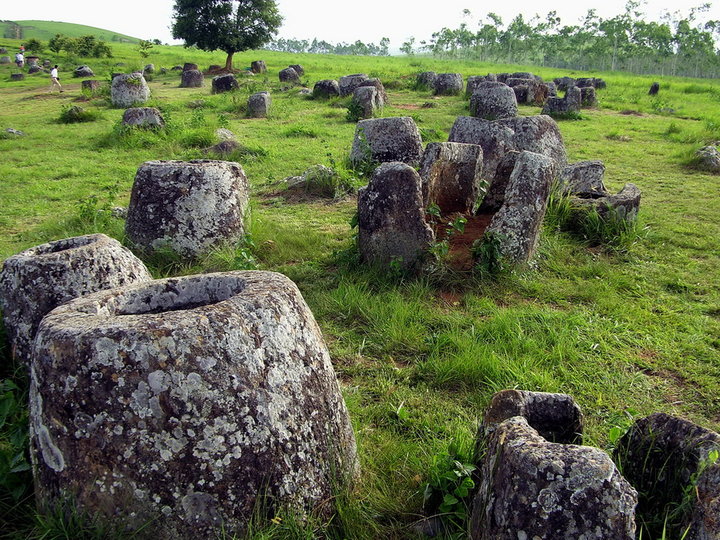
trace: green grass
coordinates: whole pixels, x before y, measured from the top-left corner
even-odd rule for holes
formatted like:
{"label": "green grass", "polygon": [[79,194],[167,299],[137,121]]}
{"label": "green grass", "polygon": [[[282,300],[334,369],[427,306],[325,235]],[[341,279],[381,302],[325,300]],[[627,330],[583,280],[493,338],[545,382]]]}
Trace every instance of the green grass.
{"label": "green grass", "polygon": [[[87,102],[68,70],[87,62],[104,81],[111,71],[129,71],[152,61],[157,69],[193,61],[202,66],[222,64],[225,55],[175,47],[154,47],[148,59],[139,58],[132,45],[113,45],[115,58],[102,60],[47,56],[60,64],[64,94],[47,94],[47,75],[31,76],[18,84],[8,80],[15,67],[0,66],[0,126],[24,130],[25,138],[0,138],[0,201],[0,260],[41,242],[99,230],[123,240],[123,222],[107,212],[110,206],[127,204],[136,168],[145,160],[201,158],[217,127],[229,127],[243,146],[234,156],[242,165],[251,184],[251,242],[221,249],[189,266],[167,258],[152,261],[156,276],[255,267],[283,272],[297,283],[323,330],[355,426],[363,472],[357,491],[339,503],[340,514],[331,524],[315,521],[303,524],[284,514],[279,523],[254,523],[255,538],[305,538],[324,534],[332,538],[412,538],[411,525],[422,516],[425,485],[434,479],[452,441],[471,441],[484,408],[495,391],[509,387],[572,393],[585,411],[588,441],[605,448],[609,433],[626,413],[639,416],[659,411],[682,415],[712,429],[720,428],[720,287],[720,202],[719,177],[686,167],[687,156],[698,147],[720,137],[719,81],[668,78],[656,99],[646,95],[653,78],[616,73],[592,73],[607,80],[609,88],[598,91],[599,109],[583,111],[581,120],[559,122],[571,161],[602,159],[607,167],[606,184],[615,192],[631,181],[641,188],[640,234],[619,251],[591,245],[548,222],[541,238],[536,269],[487,279],[410,279],[385,270],[358,266],[350,223],[356,209],[355,197],[300,197],[283,187],[282,178],[299,175],[315,164],[330,166],[355,187],[367,181],[346,166],[356,124],[346,121],[346,100],[309,100],[294,90],[281,92],[277,73],[292,62],[304,65],[306,84],[361,71],[381,78],[390,96],[382,116],[413,116],[426,141],[446,140],[456,116],[469,114],[464,97],[433,97],[430,91],[411,90],[417,71],[457,71],[466,75],[528,70],[547,78],[585,74],[553,69],[442,60],[294,55],[255,50],[235,55],[239,69],[260,58],[267,62],[269,74],[242,78],[242,88],[234,94],[211,95],[209,87],[181,90],[176,72],[154,77],[152,105],[160,108],[168,121],[166,130],[118,130],[123,110],[110,108],[102,95]],[[0,493],[0,515],[15,516],[6,530],[28,535],[37,525],[30,500],[14,501],[7,491]],[[244,116],[248,95],[267,88],[273,96],[268,119],[251,119]],[[93,123],[61,124],[57,120],[63,108],[76,104],[99,115]],[[21,402],[26,383],[5,367],[2,376],[18,383],[13,403]],[[0,453],[8,457],[14,450],[6,432],[0,432]],[[21,42],[4,39],[0,45],[15,49]],[[22,409],[17,408],[12,426],[22,422]],[[520,114],[538,114],[539,108],[523,107]]]}
{"label": "green grass", "polygon": [[[99,28],[72,23],[52,21],[32,20],[24,20],[20,21],[8,21],[18,24],[22,29],[24,39],[34,38],[46,41],[58,34],[62,34],[68,37],[78,37],[86,35],[93,35],[102,40],[110,42],[121,42],[136,43],[140,41],[139,38],[129,36],[119,33]],[[0,22],[0,34],[5,35],[9,26],[8,22]]]}

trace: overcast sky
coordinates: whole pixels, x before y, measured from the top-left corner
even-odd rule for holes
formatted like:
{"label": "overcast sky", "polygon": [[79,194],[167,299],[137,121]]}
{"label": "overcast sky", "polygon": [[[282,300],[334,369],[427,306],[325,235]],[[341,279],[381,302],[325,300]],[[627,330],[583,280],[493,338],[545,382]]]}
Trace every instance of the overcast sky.
{"label": "overcast sky", "polygon": [[[528,19],[538,13],[542,18],[551,8],[556,10],[564,24],[575,24],[588,9],[595,8],[600,17],[610,17],[623,12],[625,0],[564,1],[544,4],[535,0],[515,0],[511,2],[471,2],[467,0],[366,0],[350,2],[319,0],[277,0],[285,20],[278,37],[308,39],[315,37],[335,43],[360,41],[377,43],[385,36],[391,39],[391,48],[397,50],[406,39],[413,35],[419,41],[427,38],[435,31],[445,26],[455,28],[464,20],[472,30],[476,28],[478,20],[491,11],[501,16],[506,24],[520,12]],[[172,42],[171,27],[173,0],[124,0],[120,2],[103,2],[84,0],[34,0],[30,2],[3,0],[0,9],[0,20],[50,20],[90,25],[145,39],[157,38],[165,42]],[[663,10],[687,12],[691,7],[701,4],[703,0],[653,0],[650,7],[643,7],[649,19],[657,19]],[[720,19],[720,8],[713,6],[707,18]],[[462,16],[465,8],[471,11],[470,16]]]}

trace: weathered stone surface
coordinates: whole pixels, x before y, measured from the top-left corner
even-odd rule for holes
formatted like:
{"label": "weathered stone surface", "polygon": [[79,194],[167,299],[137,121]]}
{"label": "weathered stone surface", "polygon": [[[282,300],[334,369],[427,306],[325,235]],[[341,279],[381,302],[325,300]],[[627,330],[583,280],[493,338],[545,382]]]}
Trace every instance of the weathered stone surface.
{"label": "weathered stone surface", "polygon": [[226,128],[219,128],[215,130],[215,135],[220,141],[231,140],[236,140],[236,135],[230,130]]}
{"label": "weathered stone surface", "polygon": [[631,540],[635,538],[634,508],[637,502],[637,493],[623,478],[607,454],[596,448],[548,442],[534,430],[523,416],[515,416],[498,424],[485,441],[486,454],[482,462],[479,487],[474,499],[470,523],[470,539],[475,540],[564,539]]}
{"label": "weathered stone surface", "polygon": [[[550,85],[543,83],[537,83],[534,88],[534,99],[531,103],[538,106],[543,106],[546,101],[551,94]],[[550,83],[554,87],[554,83]]]}
{"label": "weathered stone surface", "polygon": [[488,185],[486,193],[478,210],[479,213],[489,214],[494,213],[501,208],[505,201],[505,194],[509,180],[515,167],[516,162],[521,152],[511,150],[502,155],[496,167],[495,172],[491,180],[483,179]]}
{"label": "weathered stone surface", "polygon": [[592,161],[584,161],[566,166],[561,172],[558,179],[560,187],[564,193],[578,196],[582,198],[596,198],[606,195],[607,191],[603,181],[605,171],[605,167],[602,161],[596,160]]}
{"label": "weathered stone surface", "polygon": [[101,89],[102,83],[101,81],[93,80],[85,80],[81,82],[81,87],[83,91],[87,91],[91,94],[95,94]]}
{"label": "weathered stone surface", "polygon": [[525,391],[527,390],[502,390],[494,395],[485,413],[481,435],[490,433],[497,424],[516,416],[522,416],[533,429],[537,431],[540,436],[550,442],[565,444],[582,444],[583,422],[583,415],[580,408],[570,395],[565,394]]}
{"label": "weathered stone surface", "polygon": [[68,497],[83,511],[96,513],[132,531],[143,525],[143,536],[155,538],[212,538],[222,533],[242,537],[248,520],[266,496],[271,504],[316,512],[327,519],[333,506],[326,503],[358,473],[354,435],[321,332],[295,284],[278,273],[249,271],[172,278],[110,290],[68,303],[46,317],[38,333],[31,376],[31,423],[36,489],[41,509]]}
{"label": "weathered stone surface", "polygon": [[39,66],[36,63],[35,65],[31,65],[28,70],[28,74],[33,74],[38,73],[43,71],[43,69]]}
{"label": "weathered stone surface", "polygon": [[280,82],[288,83],[293,84],[300,84],[300,77],[293,67],[289,67],[284,69],[279,72],[279,78]]}
{"label": "weathered stone surface", "polygon": [[516,98],[518,103],[527,104],[531,104],[535,103],[535,92],[539,83],[533,78],[526,78],[512,77],[507,79],[506,84],[515,90]]}
{"label": "weathered stone surface", "polygon": [[80,122],[84,121],[84,119],[86,112],[84,108],[77,105],[73,105],[63,112],[63,121],[67,123]]}
{"label": "weathered stone surface", "polygon": [[575,86],[580,87],[578,88],[594,87],[594,79],[592,78],[579,78],[575,80]]}
{"label": "weathered stone surface", "polygon": [[219,65],[209,65],[208,70],[209,73],[216,73],[223,70],[223,66]]}
{"label": "weathered stone surface", "polygon": [[606,193],[599,197],[589,198],[571,197],[571,205],[574,212],[585,212],[595,210],[601,217],[606,218],[611,216],[626,221],[634,221],[637,217],[639,210],[641,199],[641,192],[635,184],[627,183],[620,192],[614,195]]}
{"label": "weathered stone surface", "polygon": [[197,64],[193,63],[186,62],[182,67],[183,72],[184,71],[191,70],[197,70],[199,69]]}
{"label": "weathered stone surface", "polygon": [[[647,520],[652,516],[663,516],[666,509],[674,507],[683,501],[685,493],[695,477],[695,485],[688,510],[683,518],[680,526],[666,531],[666,538],[682,538],[688,540],[715,540],[720,538],[720,461],[710,464],[707,455],[712,451],[720,451],[720,435],[686,420],[663,413],[655,413],[636,422],[620,440],[615,453],[616,460],[620,463],[625,477],[639,492],[638,516]],[[651,537],[660,538],[663,534],[664,522],[647,523]]]}
{"label": "weathered stone surface", "polygon": [[462,74],[458,73],[441,73],[436,76],[433,85],[433,90],[435,95],[457,95],[461,94],[463,90],[464,80]]}
{"label": "weathered stone surface", "polygon": [[10,80],[13,81],[20,81],[25,79],[25,74],[23,73],[14,73],[10,74]]}
{"label": "weathered stone surface", "polygon": [[649,95],[654,96],[658,94],[660,87],[659,83],[658,82],[654,82],[651,86],[648,93]]}
{"label": "weathered stone surface", "polygon": [[469,117],[458,117],[451,130],[449,138],[450,142],[462,142],[482,145],[484,158],[483,177],[491,184],[498,164],[506,152],[513,150],[521,151],[526,150],[542,154],[551,157],[556,163],[556,174],[566,165],[567,158],[563,140],[556,122],[546,115],[509,118],[492,121]]}
{"label": "weathered stone surface", "polygon": [[313,88],[313,96],[316,98],[328,98],[338,96],[340,95],[340,93],[338,81],[334,80],[326,80],[328,79],[316,82]]}
{"label": "weathered stone surface", "polygon": [[352,100],[354,103],[362,109],[362,114],[361,118],[371,118],[375,116],[376,110],[382,107],[382,101],[375,87],[371,86],[360,86],[354,90]]}
{"label": "weathered stone surface", "polygon": [[366,74],[352,74],[341,77],[339,81],[339,88],[340,96],[343,97],[351,95],[357,87],[358,87],[365,81],[369,78]]}
{"label": "weathered stone surface", "polygon": [[168,73],[168,69],[164,67],[163,67],[159,69],[159,74],[164,75],[166,75]]}
{"label": "weathered stone surface", "polygon": [[481,146],[472,144],[446,142],[428,144],[423,155],[420,171],[422,183],[423,203],[425,207],[435,203],[444,215],[454,212],[466,212],[472,210],[481,192],[483,155]]}
{"label": "weathered stone surface", "polygon": [[352,162],[357,163],[370,160],[380,162],[400,161],[408,164],[415,165],[419,163],[422,153],[422,143],[419,130],[413,119],[409,117],[391,117],[374,119],[362,120],[357,124],[350,158]]}
{"label": "weathered stone surface", "polygon": [[212,94],[222,93],[235,90],[239,88],[238,82],[236,78],[233,74],[224,74],[212,78]]}
{"label": "weathered stone surface", "polygon": [[222,158],[226,158],[241,147],[240,143],[235,140],[222,140],[216,144],[204,150],[206,154],[214,154],[218,157]]}
{"label": "weathered stone surface", "polygon": [[10,57],[8,56],[3,56],[1,57],[0,58],[0,64],[9,64],[12,62]]}
{"label": "weathered stone surface", "polygon": [[541,113],[553,116],[564,116],[579,113],[582,101],[582,93],[581,89],[575,86],[571,86],[566,92],[565,96],[563,98],[555,97],[549,97],[546,102]]}
{"label": "weathered stone surface", "polygon": [[530,261],[535,252],[551,186],[555,164],[551,158],[543,155],[523,150],[518,157],[506,189],[504,204],[493,217],[485,232],[485,236],[497,238],[502,256],[509,264],[523,264]]}
{"label": "weathered stone surface", "polygon": [[145,65],[143,69],[143,73],[153,74],[155,72],[155,68],[154,64],[150,63],[150,64]]}
{"label": "weathered stone surface", "polygon": [[713,172],[720,172],[720,152],[716,146],[705,146],[695,152],[695,158],[698,168],[699,168]]}
{"label": "weathered stone surface", "polygon": [[251,95],[248,100],[248,116],[256,118],[265,118],[269,113],[272,99],[268,91],[261,91],[263,92],[258,92]]}
{"label": "weathered stone surface", "polygon": [[594,87],[590,86],[591,87],[581,87],[581,107],[597,107],[597,101],[596,92]]}
{"label": "weathered stone surface", "polygon": [[8,51],[7,50],[5,47],[0,47],[0,54],[7,54]]}
{"label": "weathered stone surface", "polygon": [[521,79],[534,80],[537,78],[536,77],[533,73],[529,72],[513,72],[509,78],[514,78]]}
{"label": "weathered stone surface", "polygon": [[77,67],[73,72],[73,77],[93,77],[94,73],[90,67],[86,65],[82,65]]}
{"label": "weathered stone surface", "polygon": [[516,95],[512,88],[502,83],[496,82],[482,82],[476,85],[476,89],[470,99],[470,112],[472,116],[489,120],[493,120],[501,118],[509,118],[517,116],[517,102]]}
{"label": "weathered stone surface", "polygon": [[416,78],[416,87],[419,89],[433,89],[435,80],[437,77],[437,73],[433,71],[428,71],[419,73]]}
{"label": "weathered stone surface", "polygon": [[126,126],[130,126],[148,128],[162,128],[166,124],[159,109],[152,107],[136,107],[134,108],[128,108],[123,115],[122,124]]}
{"label": "weathered stone surface", "polygon": [[150,90],[144,77],[137,72],[132,74],[120,74],[112,79],[111,88],[111,101],[114,106],[126,108],[145,103],[150,98]]}
{"label": "weathered stone surface", "polygon": [[379,78],[369,78],[361,82],[359,87],[365,87],[369,86],[375,88],[377,92],[377,98],[376,107],[380,108],[388,103],[388,99],[387,94],[383,85]]}
{"label": "weathered stone surface", "polygon": [[248,202],[248,183],[242,168],[238,163],[206,160],[194,160],[189,162],[175,161],[147,161],[138,169],[133,186],[126,225],[126,235],[142,251],[150,253],[162,249],[169,249],[186,258],[194,258],[223,242],[233,240],[245,233],[244,219]]}
{"label": "weathered stone surface", "polygon": [[6,259],[0,274],[0,305],[7,334],[13,356],[24,363],[29,363],[32,343],[41,319],[54,308],[74,298],[98,291],[136,282],[150,280],[151,276],[142,262],[117,241],[102,234],[94,234],[55,241],[34,247]]}
{"label": "weathered stone surface", "polygon": [[487,82],[497,82],[497,78],[495,74],[490,73],[485,76],[468,76],[466,84],[466,97],[470,97],[474,92],[477,88],[480,83]]}
{"label": "weathered stone surface", "polygon": [[194,69],[195,70],[190,69],[186,70],[183,70],[181,74],[181,79],[180,88],[195,88],[204,86],[204,76],[200,70]]}
{"label": "weathered stone surface", "polygon": [[301,65],[297,64],[293,65],[288,66],[296,71],[295,72],[299,75],[297,76],[301,77],[304,76],[305,72],[303,67]]}
{"label": "weathered stone surface", "polygon": [[399,162],[381,164],[375,171],[368,185],[359,190],[358,201],[358,245],[362,259],[368,263],[386,265],[396,260],[406,270],[418,269],[427,249],[434,240],[434,233],[425,221],[425,210],[422,199],[420,177],[413,167]]}
{"label": "weathered stone surface", "polygon": [[494,178],[499,162],[508,151],[517,150],[513,140],[515,134],[510,128],[496,122],[478,118],[461,116],[457,118],[451,130],[449,137],[449,142],[458,142],[481,145],[483,152],[483,178],[491,183]]}
{"label": "weathered stone surface", "polygon": [[4,130],[4,134],[5,133],[12,136],[19,137],[26,135],[23,131],[11,128],[7,128]]}
{"label": "weathered stone surface", "polygon": [[577,85],[574,83],[576,82],[574,78],[565,76],[567,77],[554,78],[554,82],[558,91],[566,92],[569,87]]}
{"label": "weathered stone surface", "polygon": [[261,60],[256,60],[258,61],[253,61],[251,64],[251,71],[256,74],[265,73],[267,72],[267,67],[265,62]]}

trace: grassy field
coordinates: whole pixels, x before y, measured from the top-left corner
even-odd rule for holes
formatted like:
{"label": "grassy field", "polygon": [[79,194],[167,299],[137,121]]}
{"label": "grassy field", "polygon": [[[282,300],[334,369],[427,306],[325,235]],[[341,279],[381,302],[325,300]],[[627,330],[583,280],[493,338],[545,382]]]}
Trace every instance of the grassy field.
{"label": "grassy field", "polygon": [[[445,141],[456,116],[469,114],[463,97],[436,97],[411,89],[417,71],[459,72],[466,76],[505,71],[530,70],[546,78],[578,73],[525,66],[502,66],[421,58],[384,58],[299,55],[255,51],[235,55],[236,68],[264,58],[269,68],[268,76],[245,77],[238,93],[212,96],[209,88],[180,89],[176,72],[154,77],[152,105],[159,107],[168,119],[168,131],[158,134],[122,133],[117,129],[123,110],[110,108],[105,98],[85,99],[70,74],[75,60],[59,56],[64,94],[48,94],[48,75],[29,76],[23,82],[9,82],[14,66],[0,66],[0,127],[24,130],[25,137],[0,139],[0,260],[28,247],[53,239],[99,231],[123,240],[123,222],[103,212],[109,206],[127,204],[135,170],[146,159],[199,159],[217,127],[229,127],[244,146],[237,156],[249,178],[252,191],[251,243],[219,251],[190,267],[154,262],[155,276],[256,267],[283,272],[297,283],[324,332],[356,431],[363,470],[360,483],[331,524],[316,521],[300,524],[288,516],[278,523],[257,526],[250,535],[259,538],[414,538],[412,526],[423,514],[423,494],[428,483],[444,491],[440,476],[454,467],[453,459],[468,463],[479,418],[493,393],[505,387],[571,393],[584,409],[588,443],[609,449],[611,430],[657,410],[680,415],[717,430],[720,423],[720,178],[688,167],[693,150],[720,138],[720,82],[664,78],[657,98],[646,95],[653,78],[599,72],[609,86],[599,92],[599,109],[583,111],[581,119],[559,122],[571,162],[598,158],[607,165],[606,184],[615,192],[627,182],[637,183],[643,194],[638,237],[621,249],[602,248],[547,226],[543,232],[536,269],[484,280],[465,275],[410,279],[356,265],[350,221],[357,205],[353,194],[332,200],[288,192],[280,181],[317,163],[336,166],[345,177],[355,176],[345,167],[355,128],[346,118],[346,100],[316,101],[279,88],[277,73],[292,62],[305,66],[305,83],[361,72],[382,78],[390,97],[383,116],[413,116],[426,142]],[[2,397],[9,413],[4,425],[0,414],[0,453],[6,470],[0,469],[0,529],[18,537],[36,537],[59,528],[55,520],[37,521],[30,502],[27,470],[9,474],[11,460],[22,453],[24,377],[4,360]],[[102,62],[83,58],[103,80],[112,71],[128,71],[152,61],[158,69],[193,60],[202,66],[224,63],[224,54],[157,46],[146,61],[131,46],[113,45],[115,58]],[[272,91],[272,115],[267,119],[248,119],[243,112],[249,93],[264,89]],[[63,107],[79,105],[98,114],[94,122],[70,124],[58,122]],[[459,504],[448,518],[451,535],[462,534],[462,509]],[[16,49],[20,42],[0,39],[0,46]],[[522,115],[539,114],[539,108],[521,107]]]}
{"label": "grassy field", "polygon": [[99,28],[72,23],[52,21],[32,20],[24,20],[22,21],[0,21],[0,34],[5,35],[10,23],[14,23],[22,27],[23,35],[23,39],[28,39],[33,38],[46,41],[58,34],[62,34],[68,37],[74,38],[86,35],[93,35],[102,40],[110,42],[121,42],[135,43],[139,42],[139,38],[133,37]]}

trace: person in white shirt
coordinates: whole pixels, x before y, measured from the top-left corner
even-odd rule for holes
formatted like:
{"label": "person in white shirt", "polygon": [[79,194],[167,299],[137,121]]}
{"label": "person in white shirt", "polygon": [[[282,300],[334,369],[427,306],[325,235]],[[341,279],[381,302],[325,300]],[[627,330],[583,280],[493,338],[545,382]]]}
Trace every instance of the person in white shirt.
{"label": "person in white shirt", "polygon": [[60,92],[64,92],[64,91],[59,81],[58,70],[58,65],[55,65],[52,69],[50,73],[51,81],[51,87],[49,91],[52,92],[55,87],[58,87]]}
{"label": "person in white shirt", "polygon": [[15,60],[16,64],[20,70],[24,65],[24,56],[22,52],[18,52],[15,56]]}

